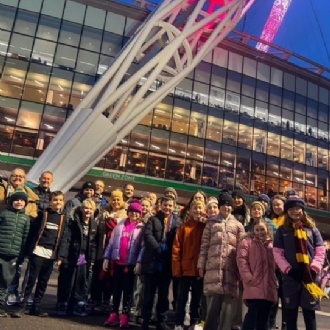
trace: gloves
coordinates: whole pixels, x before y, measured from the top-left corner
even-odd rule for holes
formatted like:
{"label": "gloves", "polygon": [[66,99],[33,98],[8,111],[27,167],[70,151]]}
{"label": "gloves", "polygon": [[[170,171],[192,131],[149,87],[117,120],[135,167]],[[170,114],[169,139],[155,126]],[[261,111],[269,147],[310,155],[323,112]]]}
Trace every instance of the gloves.
{"label": "gloves", "polygon": [[303,272],[297,268],[292,268],[288,271],[287,275],[294,279],[294,280],[298,282],[302,282],[303,274]]}

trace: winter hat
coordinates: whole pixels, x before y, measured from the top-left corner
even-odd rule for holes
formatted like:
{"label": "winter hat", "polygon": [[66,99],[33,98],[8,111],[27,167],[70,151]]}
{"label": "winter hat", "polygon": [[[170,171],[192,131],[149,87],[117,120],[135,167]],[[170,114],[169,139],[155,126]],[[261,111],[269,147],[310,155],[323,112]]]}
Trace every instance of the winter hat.
{"label": "winter hat", "polygon": [[252,209],[254,205],[256,205],[260,206],[260,207],[262,211],[263,217],[265,214],[265,210],[266,212],[264,204],[260,201],[254,201],[251,205],[250,210],[251,212],[251,208]]}
{"label": "winter hat", "polygon": [[245,201],[245,197],[243,191],[241,190],[234,190],[232,193],[232,198],[238,197],[243,199],[243,201]]}
{"label": "winter hat", "polygon": [[82,191],[88,188],[90,188],[94,190],[94,191],[96,190],[96,186],[94,182],[90,181],[88,181],[84,183],[81,189]]}
{"label": "winter hat", "polygon": [[12,205],[13,202],[19,200],[19,199],[24,200],[26,206],[28,202],[28,197],[26,193],[24,191],[20,190],[16,190],[9,198],[8,204],[11,205]]}
{"label": "winter hat", "polygon": [[218,205],[219,207],[227,204],[231,206],[233,206],[233,199],[229,193],[221,193],[219,196],[218,201]]}
{"label": "winter hat", "polygon": [[270,204],[270,199],[268,195],[264,194],[261,194],[259,195],[257,200],[259,201],[263,201],[267,203],[269,206]]}
{"label": "winter hat", "polygon": [[167,187],[164,192],[164,196],[168,195],[167,194],[167,193],[171,193],[174,194],[176,200],[178,196],[178,195],[176,191],[173,187]]}
{"label": "winter hat", "polygon": [[287,213],[287,211],[291,208],[295,207],[299,207],[305,210],[306,206],[306,205],[303,199],[300,198],[294,190],[291,190],[286,193],[286,195],[287,199],[284,205],[284,212]]}
{"label": "winter hat", "polygon": [[207,207],[211,205],[212,204],[218,204],[218,201],[216,197],[214,196],[210,196],[208,199],[207,203]]}
{"label": "winter hat", "polygon": [[130,212],[137,212],[141,214],[142,214],[142,208],[141,204],[139,200],[134,199],[134,200],[131,201],[128,207],[127,211]]}

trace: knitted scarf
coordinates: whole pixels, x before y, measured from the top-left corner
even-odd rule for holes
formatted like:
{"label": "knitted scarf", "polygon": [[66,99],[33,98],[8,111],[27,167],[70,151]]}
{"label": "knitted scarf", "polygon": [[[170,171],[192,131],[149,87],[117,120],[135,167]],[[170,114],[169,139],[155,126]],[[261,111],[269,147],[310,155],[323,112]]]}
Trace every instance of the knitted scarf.
{"label": "knitted scarf", "polygon": [[299,269],[301,269],[303,273],[303,277],[302,281],[304,286],[307,290],[313,297],[316,300],[320,298],[327,296],[322,289],[314,282],[311,274],[310,263],[310,258],[308,254],[307,245],[307,234],[303,227],[303,225],[300,221],[294,224],[294,230],[296,253],[296,259],[299,265]]}

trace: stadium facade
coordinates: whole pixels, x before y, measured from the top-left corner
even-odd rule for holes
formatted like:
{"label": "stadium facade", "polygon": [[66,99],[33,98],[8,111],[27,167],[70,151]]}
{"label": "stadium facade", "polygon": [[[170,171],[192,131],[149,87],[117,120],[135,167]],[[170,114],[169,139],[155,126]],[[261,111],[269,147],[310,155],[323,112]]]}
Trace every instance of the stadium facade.
{"label": "stadium facade", "polygon": [[[326,218],[330,209],[329,113],[330,97],[329,70],[277,47],[270,47],[270,55],[255,50],[258,39],[245,34],[236,32],[230,34],[226,41],[218,47],[185,79],[125,138],[92,169],[87,176],[102,177],[109,185],[118,186],[127,181],[132,181],[138,190],[159,192],[170,185],[178,189],[181,196],[186,197],[198,188],[215,195],[219,189],[241,189],[248,195],[253,196],[264,192],[281,193],[290,188],[296,189],[315,215]],[[113,1],[88,0],[0,0],[0,169],[10,170],[18,164],[28,169],[47,146],[68,117],[101,75],[109,66],[139,25],[148,15],[148,9]],[[155,81],[153,88],[159,88],[159,82]]]}

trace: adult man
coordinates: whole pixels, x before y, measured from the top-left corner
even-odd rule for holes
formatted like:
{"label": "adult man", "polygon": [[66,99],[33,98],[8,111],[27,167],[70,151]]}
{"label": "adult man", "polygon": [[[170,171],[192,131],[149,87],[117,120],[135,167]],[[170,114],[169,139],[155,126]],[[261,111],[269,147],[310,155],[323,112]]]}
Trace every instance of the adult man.
{"label": "adult man", "polygon": [[81,189],[80,191],[74,198],[67,201],[64,208],[64,215],[66,220],[68,221],[73,214],[72,213],[72,212],[76,207],[81,206],[83,201],[88,198],[94,198],[96,187],[95,183],[91,181],[88,181],[83,184]]}
{"label": "adult man", "polygon": [[177,228],[181,225],[181,219],[173,213],[175,202],[172,198],[167,197],[163,197],[161,201],[161,210],[154,216],[149,219],[145,226],[144,239],[145,246],[141,264],[145,282],[144,298],[142,315],[143,317],[142,330],[148,330],[156,290],[158,291],[157,308],[157,325],[156,330],[167,330],[171,329],[166,324],[166,312],[168,311],[169,303],[168,296],[170,283],[172,279],[171,263],[172,257],[172,247]]}
{"label": "adult man", "polygon": [[133,185],[129,183],[128,183],[124,185],[123,190],[125,205],[125,206],[126,211],[130,202],[133,198],[135,189]]}
{"label": "adult man", "polygon": [[105,189],[105,183],[101,180],[96,180],[95,183],[96,190],[95,191],[95,197],[94,199],[98,210],[101,210],[108,202],[104,196],[103,197],[103,193]]}

